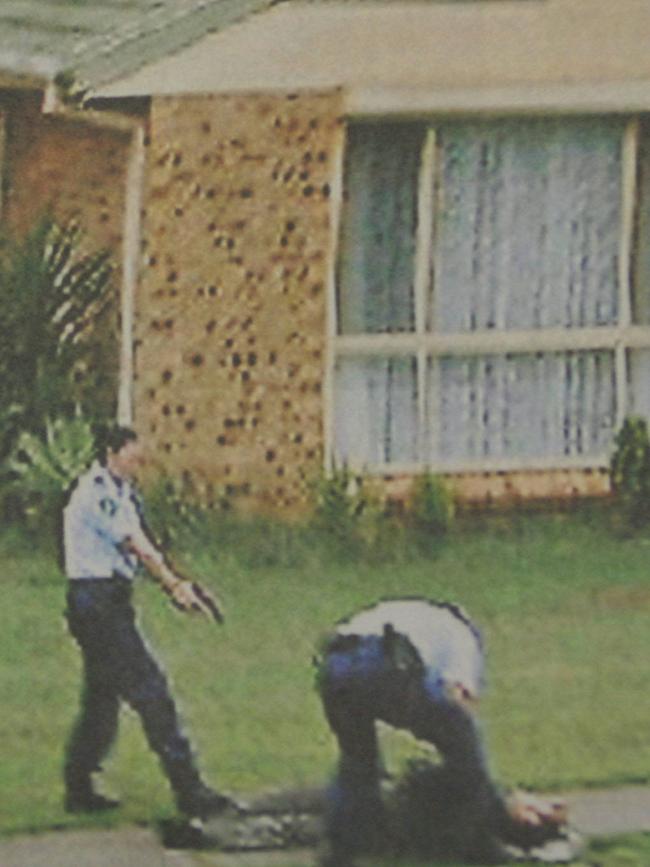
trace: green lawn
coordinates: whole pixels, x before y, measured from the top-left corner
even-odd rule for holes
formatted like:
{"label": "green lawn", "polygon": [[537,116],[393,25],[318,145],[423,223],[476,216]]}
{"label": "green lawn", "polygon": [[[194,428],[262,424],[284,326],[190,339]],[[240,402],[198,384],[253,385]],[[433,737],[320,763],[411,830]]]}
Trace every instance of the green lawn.
{"label": "green lawn", "polygon": [[[576,867],[646,867],[650,862],[650,834],[637,834],[635,835],[625,835],[615,838],[595,841],[586,848],[579,861],[574,862]],[[424,867],[422,861],[400,860],[398,865],[394,860],[359,859],[359,867]],[[306,861],[299,865],[292,862],[295,867],[314,867],[313,862]],[[437,864],[436,867],[464,867],[457,862],[451,864]],[[519,867],[536,867],[535,862],[519,863]]]}
{"label": "green lawn", "polygon": [[[248,533],[200,532],[178,536],[174,551],[185,567],[219,591],[228,611],[225,627],[186,617],[173,610],[156,588],[142,580],[136,590],[143,628],[166,667],[207,775],[217,786],[242,794],[266,788],[320,783],[328,778],[335,760],[335,748],[319,709],[310,661],[317,638],[331,623],[357,606],[385,595],[418,594],[460,602],[482,626],[488,650],[488,689],[481,712],[494,769],[504,784],[549,789],[649,780],[650,776],[650,660],[647,653],[650,630],[649,537],[621,538],[610,530],[607,514],[584,516],[534,516],[494,520],[458,527],[432,556],[383,556],[375,562],[345,562],[294,542],[291,532],[262,526]],[[76,711],[80,673],[79,656],[62,620],[64,581],[51,554],[8,535],[0,539],[3,596],[0,611],[0,744],[0,834],[70,824],[91,824],[91,820],[66,817],[61,808],[60,768],[63,745]],[[119,742],[106,773],[107,788],[124,796],[124,807],[110,821],[145,821],[173,813],[171,795],[130,711],[124,711]],[[650,862],[647,838],[637,837],[614,856],[595,859],[613,867]],[[416,748],[404,737],[389,733],[384,739],[389,765],[395,767]],[[638,861],[624,860],[635,847],[649,856]]]}

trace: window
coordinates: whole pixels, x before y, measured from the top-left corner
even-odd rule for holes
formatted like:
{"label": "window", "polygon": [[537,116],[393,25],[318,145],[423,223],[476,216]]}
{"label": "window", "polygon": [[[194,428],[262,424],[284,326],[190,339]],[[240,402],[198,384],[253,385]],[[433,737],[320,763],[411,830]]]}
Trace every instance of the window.
{"label": "window", "polygon": [[599,466],[606,464],[614,433],[626,413],[650,413],[650,206],[643,193],[650,171],[643,124],[624,117],[446,121],[437,124],[355,122],[348,127],[338,264],[334,350],[332,446],[335,461],[378,470],[418,469],[453,470]]}

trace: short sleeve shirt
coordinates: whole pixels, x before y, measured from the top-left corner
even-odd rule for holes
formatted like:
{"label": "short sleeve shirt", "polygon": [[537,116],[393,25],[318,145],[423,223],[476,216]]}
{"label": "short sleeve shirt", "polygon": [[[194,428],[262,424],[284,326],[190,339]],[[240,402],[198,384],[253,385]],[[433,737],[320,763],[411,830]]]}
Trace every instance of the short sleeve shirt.
{"label": "short sleeve shirt", "polygon": [[459,684],[472,696],[477,698],[482,690],[484,673],[484,662],[480,635],[465,613],[458,607],[425,599],[396,599],[381,602],[370,608],[361,611],[337,625],[336,631],[342,635],[382,635],[386,625],[391,625],[395,632],[406,637],[417,652],[424,666],[427,685],[434,695],[443,695],[445,684]]}
{"label": "short sleeve shirt", "polygon": [[119,575],[129,579],[133,578],[137,567],[137,558],[120,547],[128,537],[138,540],[144,534],[138,502],[134,490],[127,481],[118,479],[96,461],[77,481],[64,511],[63,534],[65,573],[70,578],[101,578]]}

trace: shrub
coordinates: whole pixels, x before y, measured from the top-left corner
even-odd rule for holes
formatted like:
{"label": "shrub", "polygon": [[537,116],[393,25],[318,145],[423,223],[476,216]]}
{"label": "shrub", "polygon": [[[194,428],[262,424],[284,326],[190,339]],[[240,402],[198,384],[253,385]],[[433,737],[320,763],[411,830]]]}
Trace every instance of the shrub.
{"label": "shrub", "polygon": [[646,420],[640,417],[627,417],[615,438],[615,449],[611,459],[610,467],[612,487],[621,505],[625,521],[632,527],[647,525],[650,520],[650,440]]}
{"label": "shrub", "polygon": [[319,557],[323,547],[323,537],[312,526],[259,515],[242,515],[233,508],[232,497],[228,497],[225,490],[217,490],[209,503],[202,500],[186,485],[176,479],[169,478],[156,481],[145,489],[145,511],[148,524],[163,546],[210,555],[221,563],[230,562],[245,570],[261,568],[310,568]]}
{"label": "shrub", "polygon": [[315,499],[312,526],[329,538],[340,554],[361,554],[370,551],[380,536],[385,524],[386,515],[381,502],[368,479],[361,474],[352,472],[347,466],[343,465],[320,479],[314,486]]}
{"label": "shrub", "polygon": [[78,476],[89,466],[95,455],[95,439],[92,427],[89,421],[78,414],[72,418],[59,418],[52,421],[46,419],[44,437],[25,431],[19,436],[12,453],[5,463],[8,476],[7,490],[13,492],[12,503],[17,513],[14,517],[23,518],[32,523],[41,523],[59,515],[66,491]]}
{"label": "shrub", "polygon": [[82,231],[76,223],[69,222],[61,226],[50,218],[43,218],[21,242],[5,238],[0,248],[0,302],[3,312],[0,327],[0,460],[11,451],[22,430],[45,436],[46,420],[74,414],[76,404],[81,400],[85,413],[91,416],[108,415],[113,409],[99,406],[93,390],[85,391],[76,382],[88,361],[92,329],[110,301],[112,268],[107,251],[85,252],[82,248]]}
{"label": "shrub", "polygon": [[455,502],[451,492],[443,480],[438,476],[428,473],[418,477],[414,482],[409,509],[411,521],[418,530],[433,536],[440,536],[446,534],[452,526],[455,515]]}
{"label": "shrub", "polygon": [[208,510],[199,504],[188,489],[181,481],[171,477],[161,477],[146,487],[145,497],[147,520],[155,534],[164,546],[170,545],[176,542],[193,539],[198,543],[207,532]]}

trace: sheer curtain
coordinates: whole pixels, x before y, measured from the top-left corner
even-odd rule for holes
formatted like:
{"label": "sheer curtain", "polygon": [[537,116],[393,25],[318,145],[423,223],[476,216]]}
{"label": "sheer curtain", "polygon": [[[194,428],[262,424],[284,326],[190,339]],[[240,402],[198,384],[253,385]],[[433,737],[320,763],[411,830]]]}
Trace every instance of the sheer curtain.
{"label": "sheer curtain", "polygon": [[[646,120],[641,126],[637,181],[637,211],[632,310],[634,324],[650,326],[650,123]],[[630,413],[644,416],[650,420],[650,349],[638,349],[629,351]]]}
{"label": "sheer curtain", "polygon": [[612,438],[615,416],[615,385],[613,352],[568,352],[436,359],[431,362],[430,397],[433,406],[432,421],[436,450],[429,458],[441,463],[483,459],[570,457],[603,453]]}
{"label": "sheer curtain", "polygon": [[[376,124],[368,123],[350,127],[347,145],[345,199],[340,247],[338,283],[338,329],[341,334],[412,332],[415,327],[414,274],[417,218],[418,178],[425,127],[412,124]],[[415,461],[419,459],[416,366],[414,357],[387,357],[365,358],[344,357],[338,360],[335,373],[335,452],[338,460],[363,465]]]}
{"label": "sheer curtain", "polygon": [[620,194],[622,122],[597,120],[538,120],[448,124],[437,129],[440,164],[434,252],[434,283],[432,287],[431,327],[442,332],[470,332],[483,329],[520,329],[544,327],[581,327],[615,324],[618,311],[618,259],[621,216]]}
{"label": "sheer curtain", "polygon": [[339,460],[357,466],[396,463],[412,463],[419,460],[420,452],[418,447],[419,433],[416,363],[415,357],[397,358],[343,358],[338,359],[335,376],[336,453]]}
{"label": "sheer curtain", "polygon": [[339,274],[339,331],[343,334],[411,331],[414,327],[414,269],[419,165],[425,131],[423,127],[411,124],[368,124],[350,127],[347,146],[345,200],[340,247]]}
{"label": "sheer curtain", "polygon": [[[426,300],[426,328],[432,333],[471,335],[483,331],[609,326],[618,323],[618,262],[621,225],[622,121],[615,119],[559,119],[453,121],[436,126],[435,182],[430,284]],[[411,357],[340,357],[335,370],[335,455],[364,465],[412,462],[446,464],[479,459],[537,459],[603,454],[611,438],[616,414],[614,354],[600,351],[548,352],[429,358],[421,381],[426,382],[424,418],[418,415],[416,351]],[[420,163],[426,128],[418,123],[364,124],[349,127],[338,283],[338,331],[342,335],[414,332],[414,286]]]}
{"label": "sheer curtain", "polygon": [[[450,333],[561,327],[572,328],[614,325],[618,319],[618,264],[621,217],[621,163],[622,121],[550,119],[446,124],[437,129],[439,164],[433,252],[434,280],[431,288],[430,329]],[[598,455],[608,448],[615,420],[614,355],[605,352],[543,353],[432,360],[429,393],[431,426],[430,459],[440,462],[470,458],[539,458]]]}

